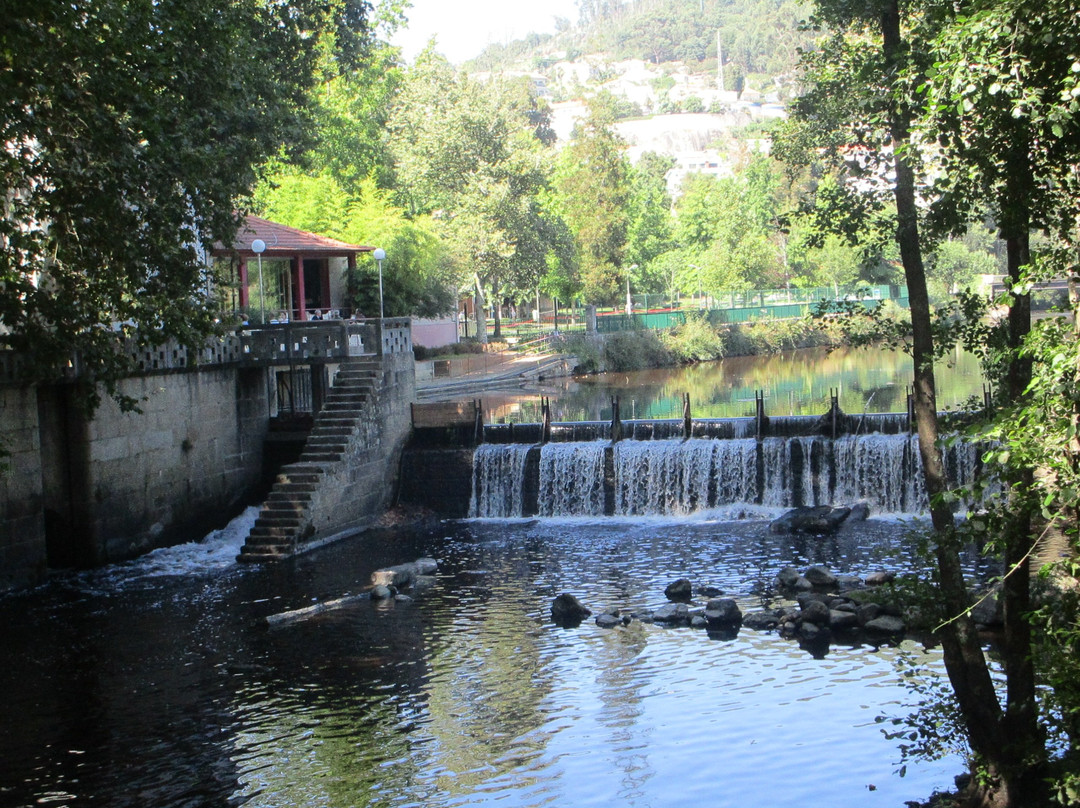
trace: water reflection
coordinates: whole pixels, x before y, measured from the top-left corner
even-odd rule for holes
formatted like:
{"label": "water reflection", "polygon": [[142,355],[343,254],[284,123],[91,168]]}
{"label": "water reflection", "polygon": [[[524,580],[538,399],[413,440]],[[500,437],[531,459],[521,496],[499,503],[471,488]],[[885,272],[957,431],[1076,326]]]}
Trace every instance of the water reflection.
{"label": "water reflection", "polygon": [[[390,533],[344,542],[272,567],[191,568],[148,578],[136,567],[56,580],[38,591],[0,600],[0,638],[6,653],[0,672],[0,805],[223,806],[502,806],[675,804],[804,806],[828,801],[847,806],[898,805],[949,785],[959,760],[910,767],[904,780],[895,777],[897,748],[883,737],[873,719],[906,698],[897,682],[896,649],[862,644],[832,645],[821,659],[773,634],[744,630],[725,636],[639,623],[607,631],[588,621],[572,631],[552,625],[547,612],[554,595],[571,590],[594,610],[642,611],[664,604],[664,586],[678,576],[725,591],[750,611],[770,597],[771,579],[782,565],[827,564],[839,573],[863,574],[879,568],[926,569],[901,524],[876,520],[827,540],[770,534],[765,522],[641,519],[483,521],[447,524],[434,533]],[[440,559],[438,582],[409,601],[380,606],[367,600],[268,630],[264,616],[360,591],[373,569],[424,555]],[[925,670],[941,670],[940,654],[906,642]]]}
{"label": "water reflection", "polygon": [[[906,394],[911,382],[911,360],[906,355],[884,349],[810,349],[763,357],[737,357],[680,368],[580,377],[570,380],[552,380],[542,393],[550,397],[555,421],[608,420],[611,416],[611,397],[620,396],[622,418],[680,418],[683,413],[683,394],[689,393],[694,418],[753,417],[755,392],[763,391],[769,415],[819,415],[828,410],[830,391],[837,391],[842,409],[849,413],[906,411]],[[936,367],[938,404],[941,409],[957,409],[973,396],[981,396],[982,378],[977,357],[959,352]],[[486,392],[484,399],[488,422],[540,422],[539,397]]]}

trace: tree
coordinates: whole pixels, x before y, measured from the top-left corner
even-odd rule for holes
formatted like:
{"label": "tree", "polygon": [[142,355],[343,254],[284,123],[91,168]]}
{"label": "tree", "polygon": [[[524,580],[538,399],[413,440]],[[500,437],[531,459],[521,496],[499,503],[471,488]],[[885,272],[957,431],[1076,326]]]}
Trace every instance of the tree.
{"label": "tree", "polygon": [[428,212],[449,246],[459,273],[459,284],[471,275],[475,286],[478,335],[486,341],[485,294],[495,305],[495,336],[500,336],[499,305],[504,287],[519,289],[533,286],[547,271],[551,260],[550,250],[560,253],[560,225],[550,207],[541,202],[547,186],[547,171],[542,149],[550,133],[548,112],[520,82],[483,86],[458,73],[429,47],[407,75],[397,102],[390,133],[400,196],[412,216]]}
{"label": "tree", "polygon": [[581,266],[581,292],[586,301],[609,302],[617,299],[625,276],[623,268],[629,223],[627,209],[630,192],[630,169],[624,154],[625,144],[612,128],[613,119],[610,112],[598,106],[591,106],[588,115],[576,128],[572,141],[560,152],[553,181],[557,208],[574,235]]}
{"label": "tree", "polygon": [[[933,365],[935,355],[934,332],[923,261],[916,193],[915,153],[911,138],[917,95],[913,90],[923,79],[922,53],[911,44],[931,38],[935,30],[922,29],[917,36],[904,39],[905,26],[927,21],[919,16],[903,18],[898,0],[879,0],[869,4],[844,0],[817,0],[821,20],[863,43],[877,41],[877,50],[855,49],[842,39],[833,39],[833,47],[814,60],[823,81],[817,89],[835,94],[838,83],[845,83],[848,110],[856,113],[845,124],[855,143],[871,143],[868,159],[894,172],[891,182],[897,217],[896,236],[910,296],[915,413],[926,489],[930,497],[937,568],[937,591],[947,618],[940,630],[946,669],[964,721],[967,738],[988,777],[981,783],[987,797],[1006,805],[1020,803],[1031,769],[1025,767],[1023,749],[1031,749],[1025,739],[1009,731],[1027,734],[1030,728],[1004,718],[983,652],[968,612],[968,597],[959,558],[959,540],[953,526],[939,444]],[[1016,714],[1027,715],[1029,694],[1024,682],[1006,695]],[[821,109],[836,112],[827,100]],[[1021,680],[1027,674],[1014,668]],[[877,176],[889,179],[884,170]]]}
{"label": "tree", "polygon": [[51,380],[74,358],[86,382],[86,403],[97,405],[97,381],[113,394],[130,361],[116,347],[117,336],[132,336],[150,344],[172,338],[194,344],[213,327],[214,303],[205,293],[214,281],[201,257],[215,241],[230,241],[239,223],[236,211],[255,183],[260,164],[283,147],[293,153],[308,141],[308,99],[321,33],[333,28],[337,46],[348,47],[363,38],[364,4],[339,2],[328,7],[303,0],[269,5],[253,0],[166,2],[104,0],[92,4],[16,1],[7,8],[0,38],[0,139],[4,208],[0,223],[0,316],[7,344],[28,359],[22,365],[28,379]]}
{"label": "tree", "polygon": [[652,265],[657,257],[671,249],[674,245],[672,232],[671,197],[667,188],[666,173],[675,166],[674,158],[662,156],[654,152],[646,152],[631,169],[630,217],[627,235],[627,260],[642,267],[647,277],[652,279],[648,291],[656,291],[668,288],[668,272],[661,272],[657,278]]}

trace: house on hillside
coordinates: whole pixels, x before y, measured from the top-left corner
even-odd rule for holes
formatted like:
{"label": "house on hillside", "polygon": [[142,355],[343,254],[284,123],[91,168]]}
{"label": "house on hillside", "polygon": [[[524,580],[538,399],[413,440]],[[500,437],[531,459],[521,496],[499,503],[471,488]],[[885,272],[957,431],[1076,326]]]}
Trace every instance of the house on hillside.
{"label": "house on hillside", "polygon": [[247,216],[231,246],[216,245],[211,255],[214,261],[231,263],[234,274],[232,306],[251,322],[260,323],[285,320],[294,321],[310,320],[316,313],[346,318],[351,315],[355,289],[350,289],[350,278],[354,277],[358,254],[373,252],[375,247],[349,244],[254,216]]}

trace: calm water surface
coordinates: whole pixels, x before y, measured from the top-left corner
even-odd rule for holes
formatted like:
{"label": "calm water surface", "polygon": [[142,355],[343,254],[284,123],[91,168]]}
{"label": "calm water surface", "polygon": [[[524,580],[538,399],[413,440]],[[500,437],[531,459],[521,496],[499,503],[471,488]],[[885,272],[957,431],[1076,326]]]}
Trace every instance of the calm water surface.
{"label": "calm water surface", "polygon": [[[724,589],[747,610],[760,607],[770,581],[783,564],[826,563],[839,572],[921,568],[902,522],[876,521],[827,541],[771,535],[765,521],[724,522],[715,515],[683,520],[531,520],[448,523],[428,533],[396,533],[345,541],[275,567],[238,567],[232,561],[254,516],[250,511],[227,530],[135,562],[85,574],[59,575],[39,590],[0,599],[0,806],[472,806],[613,805],[636,806],[898,806],[950,785],[960,759],[908,766],[906,778],[896,776],[900,756],[875,719],[907,712],[897,666],[903,652],[929,672],[940,670],[940,655],[908,639],[900,648],[855,644],[806,649],[772,634],[742,630],[734,638],[640,623],[605,631],[589,621],[574,629],[558,628],[547,619],[551,598],[572,591],[594,610],[658,608],[666,584],[681,576]],[[373,569],[427,555],[441,561],[437,580],[408,601],[381,608],[364,599],[315,618],[269,629],[265,616],[362,591]]]}
{"label": "calm water surface", "polygon": [[[549,396],[555,421],[610,420],[612,396],[620,397],[622,418],[682,418],[684,393],[689,394],[694,418],[753,417],[755,392],[764,394],[767,415],[821,415],[828,410],[831,391],[837,391],[842,409],[847,413],[906,412],[906,393],[912,382],[910,356],[880,348],[860,349],[809,349],[762,357],[736,357],[682,368],[606,374],[551,381],[543,394]],[[981,399],[983,382],[977,358],[961,352],[936,366],[939,410],[956,409],[974,395]],[[540,422],[539,396],[513,395],[485,392],[482,396],[490,422]]]}

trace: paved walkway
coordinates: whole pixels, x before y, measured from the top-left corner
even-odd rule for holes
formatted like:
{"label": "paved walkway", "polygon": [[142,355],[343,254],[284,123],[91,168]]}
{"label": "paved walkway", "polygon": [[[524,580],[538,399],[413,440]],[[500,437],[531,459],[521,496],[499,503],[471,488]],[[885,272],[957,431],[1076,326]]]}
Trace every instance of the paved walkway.
{"label": "paved walkway", "polygon": [[495,388],[518,388],[536,380],[542,376],[563,376],[568,374],[575,364],[573,358],[560,354],[519,354],[511,352],[500,352],[469,355],[449,360],[449,367],[443,366],[442,371],[449,370],[449,375],[441,376],[427,375],[424,371],[433,363],[441,360],[425,360],[417,363],[417,399],[422,400],[437,400],[445,398],[454,398],[476,391]]}

